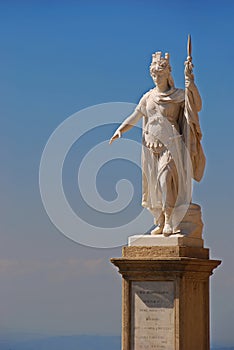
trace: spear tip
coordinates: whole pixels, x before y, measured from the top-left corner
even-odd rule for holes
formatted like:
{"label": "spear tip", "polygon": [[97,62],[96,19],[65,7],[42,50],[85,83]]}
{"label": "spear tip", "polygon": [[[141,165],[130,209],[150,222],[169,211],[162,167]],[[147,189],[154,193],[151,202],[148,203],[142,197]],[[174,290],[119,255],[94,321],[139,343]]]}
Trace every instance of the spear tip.
{"label": "spear tip", "polygon": [[192,53],[192,47],[191,36],[192,35],[188,34],[187,48],[187,52],[188,58],[186,59],[191,60],[192,60],[192,55],[191,57]]}

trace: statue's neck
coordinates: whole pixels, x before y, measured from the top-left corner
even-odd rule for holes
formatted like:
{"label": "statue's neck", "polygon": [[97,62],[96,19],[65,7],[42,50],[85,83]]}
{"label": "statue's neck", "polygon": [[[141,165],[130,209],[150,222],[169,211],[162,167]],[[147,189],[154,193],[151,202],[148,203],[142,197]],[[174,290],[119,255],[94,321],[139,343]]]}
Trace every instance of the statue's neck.
{"label": "statue's neck", "polygon": [[170,90],[170,87],[166,81],[166,84],[158,85],[156,87],[157,92],[161,93],[165,93]]}

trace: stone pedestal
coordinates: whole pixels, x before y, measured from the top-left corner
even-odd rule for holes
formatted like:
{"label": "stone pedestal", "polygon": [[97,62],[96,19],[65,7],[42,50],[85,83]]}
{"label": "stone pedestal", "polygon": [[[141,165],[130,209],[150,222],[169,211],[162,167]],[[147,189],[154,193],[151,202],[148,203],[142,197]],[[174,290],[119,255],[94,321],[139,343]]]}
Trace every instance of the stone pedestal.
{"label": "stone pedestal", "polygon": [[179,240],[172,245],[168,245],[168,238],[161,237],[161,246],[153,244],[158,242],[158,237],[152,242],[152,236],[144,236],[146,239],[137,240],[135,236],[129,240],[130,246],[123,248],[122,258],[112,258],[111,262],[118,267],[121,274],[123,283],[122,296],[122,350],[210,350],[209,339],[209,278],[215,268],[222,262],[209,259],[209,250],[199,246],[190,246],[191,242]]}

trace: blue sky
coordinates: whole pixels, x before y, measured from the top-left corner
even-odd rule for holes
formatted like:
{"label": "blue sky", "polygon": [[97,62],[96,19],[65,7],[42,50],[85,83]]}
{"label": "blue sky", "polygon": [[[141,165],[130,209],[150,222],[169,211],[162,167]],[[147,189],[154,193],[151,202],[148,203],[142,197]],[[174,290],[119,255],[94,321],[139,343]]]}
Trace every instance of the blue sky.
{"label": "blue sky", "polygon": [[[38,183],[38,176],[41,154],[50,135],[69,116],[86,107],[109,102],[126,102],[137,103],[142,94],[153,86],[148,70],[152,53],[159,50],[170,52],[174,79],[177,87],[183,87],[183,63],[186,57],[186,42],[188,32],[192,35],[195,78],[203,99],[203,108],[200,117],[203,134],[203,143],[207,158],[207,166],[204,178],[200,184],[194,186],[194,200],[203,206],[204,235],[205,245],[210,248],[212,258],[222,258],[223,263],[212,278],[211,309],[212,343],[217,344],[234,345],[233,324],[234,305],[233,250],[234,239],[233,230],[233,129],[234,125],[232,96],[234,95],[233,72],[234,49],[233,40],[234,3],[230,1],[117,1],[22,1],[0,1],[0,59],[1,169],[1,225],[0,248],[0,276],[1,280],[0,303],[1,315],[0,328],[2,334],[26,333],[31,334],[119,334],[121,323],[121,282],[116,270],[108,262],[110,257],[120,256],[122,249],[96,249],[77,244],[63,236],[50,221],[42,205]],[[140,180],[139,173],[132,168],[121,169],[122,165],[111,164],[106,174],[98,177],[98,189],[105,199],[112,200],[111,185],[106,179],[128,176],[136,187]],[[67,158],[64,178],[68,196],[74,207],[80,205],[75,196],[76,191],[75,173],[79,156],[79,145],[75,144]],[[98,142],[101,134],[88,134],[80,146],[82,150],[96,137]],[[114,125],[102,130],[106,140],[114,130]],[[125,136],[140,141],[137,131]],[[140,210],[137,202],[132,210]],[[110,124],[114,121],[110,115]],[[137,191],[136,198],[141,198]]]}

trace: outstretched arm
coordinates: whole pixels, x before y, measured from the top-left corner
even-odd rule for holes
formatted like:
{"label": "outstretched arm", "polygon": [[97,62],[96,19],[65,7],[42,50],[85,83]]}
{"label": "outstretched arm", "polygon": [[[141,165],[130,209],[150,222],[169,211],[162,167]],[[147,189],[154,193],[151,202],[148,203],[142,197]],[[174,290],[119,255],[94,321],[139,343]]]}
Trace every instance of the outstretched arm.
{"label": "outstretched arm", "polygon": [[184,69],[185,77],[185,90],[191,92],[193,99],[194,104],[197,111],[198,112],[201,110],[202,106],[202,101],[197,87],[194,82],[193,65],[189,56],[186,62],[185,60],[185,71]]}
{"label": "outstretched arm", "polygon": [[143,115],[142,113],[136,110],[128,117],[127,117],[117,130],[115,132],[111,139],[110,138],[109,144],[110,144],[115,140],[121,137],[121,134],[129,130],[140,120]]}

